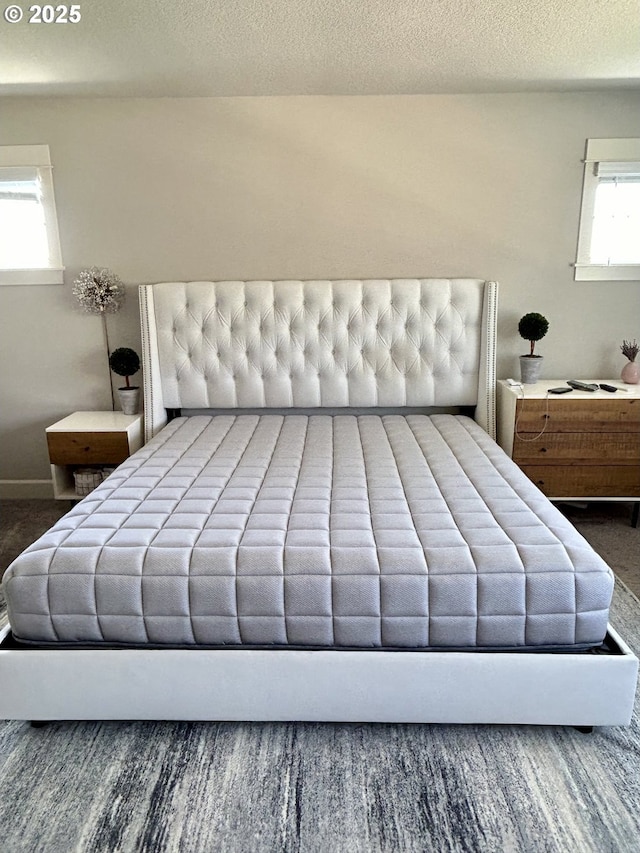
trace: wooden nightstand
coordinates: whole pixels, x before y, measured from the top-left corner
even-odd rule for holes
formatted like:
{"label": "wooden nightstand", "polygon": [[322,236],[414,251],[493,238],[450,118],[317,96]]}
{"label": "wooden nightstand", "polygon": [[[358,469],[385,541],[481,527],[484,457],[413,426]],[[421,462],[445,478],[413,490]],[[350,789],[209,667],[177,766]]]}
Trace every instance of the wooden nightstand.
{"label": "wooden nightstand", "polygon": [[549,389],[566,385],[565,380],[548,380],[520,387],[511,387],[502,379],[498,384],[498,442],[538,487],[551,499],[614,500],[636,501],[640,496],[640,386],[625,385],[619,380],[582,380],[609,384],[626,390],[612,393],[601,390],[594,392],[575,391],[561,395],[548,394]]}
{"label": "wooden nightstand", "polygon": [[75,490],[74,471],[82,467],[115,467],[142,446],[142,415],[125,415],[120,412],[95,412],[76,412],[48,427],[46,433],[53,480],[54,495],[55,499],[80,499]]}

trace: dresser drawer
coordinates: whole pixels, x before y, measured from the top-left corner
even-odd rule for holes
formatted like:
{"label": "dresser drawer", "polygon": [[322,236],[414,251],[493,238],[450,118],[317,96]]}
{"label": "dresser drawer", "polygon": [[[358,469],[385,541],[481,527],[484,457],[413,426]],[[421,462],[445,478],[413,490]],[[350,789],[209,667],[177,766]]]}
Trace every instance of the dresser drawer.
{"label": "dresser drawer", "polygon": [[550,498],[577,497],[603,498],[614,497],[621,497],[640,498],[640,467],[632,465],[608,465],[604,466],[586,465],[581,467],[574,465],[541,466],[533,465],[522,465],[522,471]]}
{"label": "dresser drawer", "polygon": [[127,432],[104,432],[47,432],[47,438],[50,460],[53,465],[118,464],[124,461],[130,454]]}
{"label": "dresser drawer", "polygon": [[521,433],[529,432],[537,433],[546,425],[546,432],[636,432],[640,433],[640,399],[601,399],[595,398],[578,400],[540,399],[532,399],[518,400],[516,406],[516,432]]}
{"label": "dresser drawer", "polygon": [[520,465],[551,465],[560,464],[591,465],[605,464],[610,465],[640,465],[640,434],[619,432],[605,433],[584,432],[578,433],[545,431],[543,435],[533,440],[528,440],[526,435],[521,438],[517,434],[514,438],[513,459]]}

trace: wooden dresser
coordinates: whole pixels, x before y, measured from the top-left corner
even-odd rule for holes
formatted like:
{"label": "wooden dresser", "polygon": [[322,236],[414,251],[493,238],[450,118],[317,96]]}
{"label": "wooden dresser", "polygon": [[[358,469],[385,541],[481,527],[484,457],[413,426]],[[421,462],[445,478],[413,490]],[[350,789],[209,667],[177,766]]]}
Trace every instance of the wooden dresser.
{"label": "wooden dresser", "polygon": [[551,499],[634,500],[640,498],[640,386],[625,385],[619,380],[583,380],[609,384],[626,390],[612,393],[601,390],[595,392],[575,391],[561,395],[548,394],[549,389],[566,385],[565,380],[548,380],[520,387],[510,386],[502,379],[498,384],[498,442],[538,487]]}

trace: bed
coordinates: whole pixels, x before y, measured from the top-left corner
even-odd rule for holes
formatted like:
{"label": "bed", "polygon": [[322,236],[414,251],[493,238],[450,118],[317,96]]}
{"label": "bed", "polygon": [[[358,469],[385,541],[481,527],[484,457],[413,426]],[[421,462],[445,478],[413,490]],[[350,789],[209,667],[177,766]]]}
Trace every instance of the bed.
{"label": "bed", "polygon": [[496,283],[473,279],[371,279],[363,280],[177,282],[140,287],[146,444],[9,567],[3,580],[11,628],[0,647],[0,716],[21,719],[187,719],[533,723],[590,726],[629,723],[639,662],[607,621],[614,579],[608,566],[495,443],[495,375]]}

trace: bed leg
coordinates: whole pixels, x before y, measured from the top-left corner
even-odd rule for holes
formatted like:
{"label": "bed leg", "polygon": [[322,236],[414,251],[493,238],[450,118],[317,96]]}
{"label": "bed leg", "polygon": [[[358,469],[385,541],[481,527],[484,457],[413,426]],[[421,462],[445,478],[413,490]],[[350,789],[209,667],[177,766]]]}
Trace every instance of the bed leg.
{"label": "bed leg", "polygon": [[573,726],[574,729],[579,732],[585,734],[589,734],[593,733],[594,729],[594,726],[583,726],[577,725],[579,726]]}
{"label": "bed leg", "polygon": [[42,728],[48,725],[51,722],[48,720],[32,720],[31,719],[30,724],[32,728]]}

